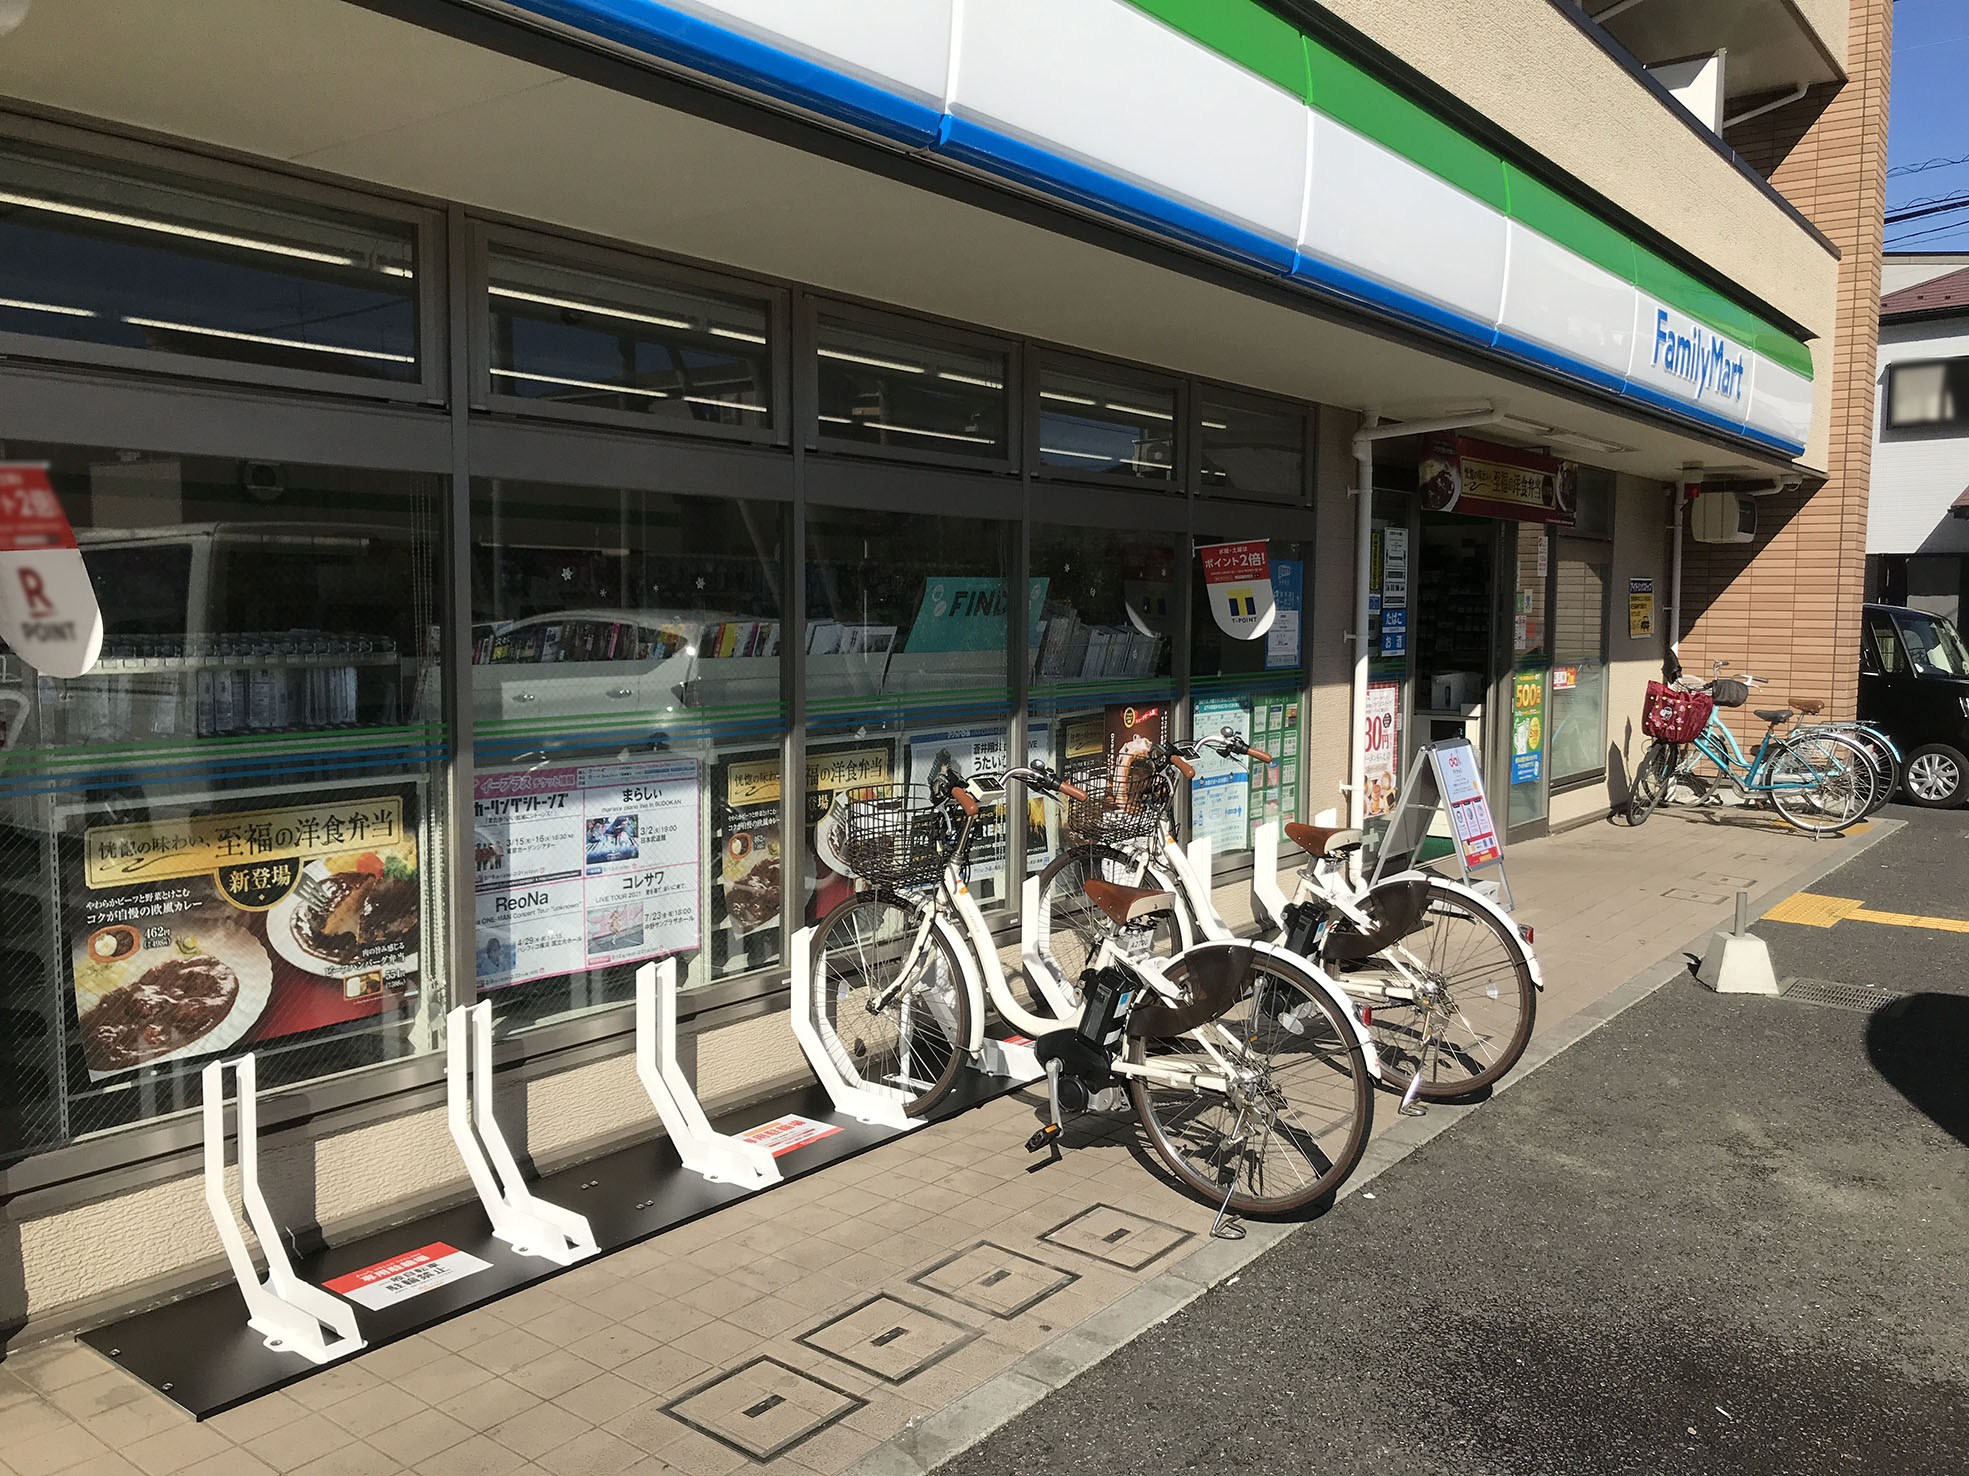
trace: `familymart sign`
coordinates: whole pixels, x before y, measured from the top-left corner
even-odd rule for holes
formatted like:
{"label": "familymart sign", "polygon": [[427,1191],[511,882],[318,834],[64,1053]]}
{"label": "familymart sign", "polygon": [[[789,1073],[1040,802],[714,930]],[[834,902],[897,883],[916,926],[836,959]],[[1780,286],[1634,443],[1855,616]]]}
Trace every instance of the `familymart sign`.
{"label": "familymart sign", "polygon": [[1667,308],[1656,305],[1651,368],[1659,375],[1679,382],[1679,388],[1699,401],[1706,397],[1740,406],[1745,396],[1747,350],[1693,320],[1672,315]]}

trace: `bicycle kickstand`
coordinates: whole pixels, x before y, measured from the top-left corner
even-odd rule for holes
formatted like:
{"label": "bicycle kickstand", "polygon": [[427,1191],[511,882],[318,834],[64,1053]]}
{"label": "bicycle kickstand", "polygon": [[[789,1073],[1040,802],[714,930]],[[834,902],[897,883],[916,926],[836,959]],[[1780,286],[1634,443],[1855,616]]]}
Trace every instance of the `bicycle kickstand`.
{"label": "bicycle kickstand", "polygon": [[1433,1037],[1426,1044],[1423,1056],[1418,1058],[1417,1067],[1397,1109],[1398,1115],[1416,1117],[1427,1115],[1427,1107],[1418,1100],[1424,1072],[1433,1062],[1440,1043]]}
{"label": "bicycle kickstand", "polygon": [[1235,1190],[1236,1175],[1234,1170],[1227,1174],[1226,1194],[1209,1232],[1211,1238],[1236,1241],[1244,1239],[1246,1232],[1240,1221],[1228,1215],[1228,1202]]}
{"label": "bicycle kickstand", "polygon": [[1059,1094],[1059,1083],[1062,1067],[1061,1061],[1056,1058],[1046,1062],[1049,1108],[1051,1121],[1030,1136],[1026,1143],[1027,1152],[1035,1152],[1044,1147],[1050,1148],[1049,1162],[1057,1163],[1062,1160],[1061,1143],[1063,1128]]}

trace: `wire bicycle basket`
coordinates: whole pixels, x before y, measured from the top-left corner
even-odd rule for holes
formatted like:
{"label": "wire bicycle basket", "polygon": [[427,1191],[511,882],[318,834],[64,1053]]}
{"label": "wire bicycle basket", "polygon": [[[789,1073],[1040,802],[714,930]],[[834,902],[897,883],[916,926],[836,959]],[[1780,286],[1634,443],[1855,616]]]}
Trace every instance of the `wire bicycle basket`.
{"label": "wire bicycle basket", "polygon": [[862,786],[844,800],[836,840],[838,852],[855,877],[896,888],[934,885],[948,860],[961,859],[960,847],[968,848],[971,827],[952,803],[937,803],[928,785],[899,783]]}
{"label": "wire bicycle basket", "polygon": [[1105,769],[1094,771],[1075,781],[1087,794],[1086,800],[1068,800],[1066,826],[1068,833],[1084,841],[1114,843],[1157,834],[1170,798],[1168,785],[1150,772],[1147,764],[1136,762],[1120,787],[1114,785]]}

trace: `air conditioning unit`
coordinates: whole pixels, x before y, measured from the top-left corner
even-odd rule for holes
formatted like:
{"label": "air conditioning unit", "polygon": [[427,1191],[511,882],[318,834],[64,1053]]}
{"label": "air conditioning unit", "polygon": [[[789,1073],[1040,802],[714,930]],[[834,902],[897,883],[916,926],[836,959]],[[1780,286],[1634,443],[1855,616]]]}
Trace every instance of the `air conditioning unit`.
{"label": "air conditioning unit", "polygon": [[1756,505],[1752,498],[1730,491],[1704,491],[1696,500],[1691,511],[1690,522],[1691,535],[1696,542],[1713,544],[1746,543],[1755,540],[1757,519]]}

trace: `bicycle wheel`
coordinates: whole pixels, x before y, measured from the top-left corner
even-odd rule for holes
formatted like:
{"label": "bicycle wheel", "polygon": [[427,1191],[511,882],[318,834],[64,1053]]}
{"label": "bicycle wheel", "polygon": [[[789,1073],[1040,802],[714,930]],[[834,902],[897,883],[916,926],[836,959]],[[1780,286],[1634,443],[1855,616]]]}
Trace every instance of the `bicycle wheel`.
{"label": "bicycle wheel", "polygon": [[813,941],[818,1012],[864,1081],[913,1093],[904,1106],[910,1116],[924,1116],[952,1090],[963,1063],[971,1026],[971,1002],[957,958],[942,930],[932,928],[920,953],[903,978],[924,914],[923,907],[894,893],[879,889],[862,891],[826,915]]}
{"label": "bicycle wheel", "polygon": [[1881,734],[1863,725],[1836,730],[1856,743],[1865,751],[1874,771],[1874,789],[1867,813],[1876,813],[1890,802],[1898,791],[1902,780],[1901,763],[1892,744]]}
{"label": "bicycle wheel", "polygon": [[[1128,1038],[1126,1061],[1160,1071],[1156,1077],[1130,1076],[1133,1104],[1152,1146],[1170,1171],[1202,1201],[1242,1214],[1295,1213],[1338,1188],[1356,1166],[1366,1145],[1373,1109],[1372,1080],[1358,1039],[1341,1011],[1304,968],[1236,944],[1210,944],[1184,953],[1167,967],[1167,977],[1186,995],[1194,969],[1234,968],[1235,1003],[1215,1021],[1173,1038]],[[1229,1091],[1199,1084],[1208,1077],[1228,1075]]]}
{"label": "bicycle wheel", "polygon": [[[1486,1091],[1518,1064],[1535,1023],[1536,995],[1527,949],[1515,928],[1478,903],[1465,888],[1444,880],[1430,879],[1419,926],[1358,963],[1324,966],[1349,997],[1370,1008],[1369,1028],[1382,1066],[1382,1085],[1404,1093],[1419,1070],[1425,1074],[1417,1095],[1427,1101],[1453,1101]],[[1328,947],[1352,933],[1355,926],[1343,919],[1328,936]],[[1364,905],[1370,916],[1379,916],[1370,891]],[[1389,880],[1378,891],[1409,885]]]}
{"label": "bicycle wheel", "polygon": [[1795,735],[1782,743],[1771,758],[1768,771],[1769,797],[1779,814],[1792,825],[1814,834],[1837,834],[1864,818],[1872,793],[1871,768],[1859,746],[1834,734],[1821,731]]}
{"label": "bicycle wheel", "polygon": [[[1161,862],[1105,845],[1090,845],[1063,851],[1040,874],[1040,941],[1069,987],[1078,990],[1080,977],[1093,958],[1102,937],[1117,935],[1117,926],[1085,895],[1084,884],[1089,878],[1132,886],[1154,886],[1178,892],[1177,879]],[[1181,904],[1172,912],[1158,915],[1153,922],[1153,952],[1156,957],[1171,958],[1193,942],[1193,926]]]}
{"label": "bicycle wheel", "polygon": [[1675,775],[1680,756],[1675,745],[1655,739],[1638,767],[1630,791],[1627,815],[1631,827],[1644,824],[1662,801]]}

